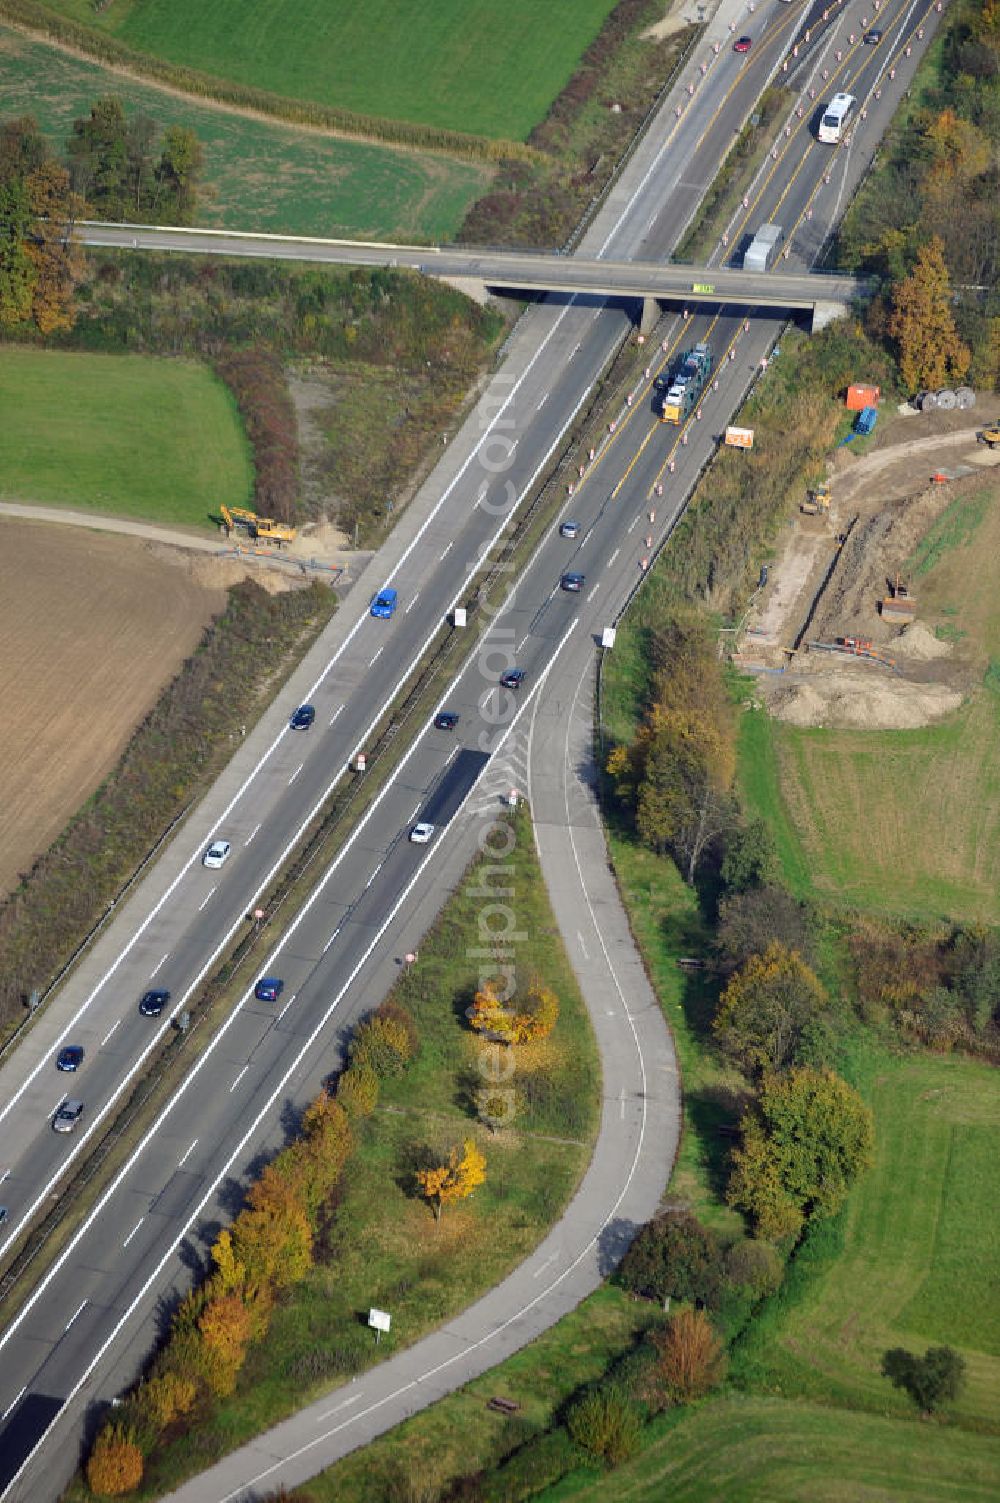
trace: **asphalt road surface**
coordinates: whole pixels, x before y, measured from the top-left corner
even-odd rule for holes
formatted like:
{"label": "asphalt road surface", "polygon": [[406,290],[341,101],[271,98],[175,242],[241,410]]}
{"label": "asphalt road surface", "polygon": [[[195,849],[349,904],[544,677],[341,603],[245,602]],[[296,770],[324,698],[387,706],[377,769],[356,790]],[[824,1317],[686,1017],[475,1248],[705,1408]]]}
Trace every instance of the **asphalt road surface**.
{"label": "asphalt road surface", "polygon": [[[286,991],[278,1007],[244,1000],[1,1340],[0,1392],[7,1480],[19,1467],[27,1414],[51,1399],[64,1415],[18,1479],[16,1497],[53,1497],[74,1459],[66,1438],[89,1404],[105,1401],[135,1372],[155,1331],[157,1304],[182,1284],[232,1203],[227,1191],[261,1151],[280,1140],[282,1114],[314,1093],[352,1016],[385,992],[399,954],[412,947],[447,887],[436,873],[465,864],[461,816],[427,848],[412,846],[405,834],[460,748],[496,749],[542,688],[546,669],[606,625],[633,586],[648,535],[656,547],[779,327],[723,309],[674,329],[661,360],[667,367],[683,346],[708,332],[719,357],[718,382],[689,431],[665,431],[651,413],[652,391],[644,384],[572,505],[585,527],[574,544],[548,536],[490,634],[491,659],[477,655],[446,700],[462,717],[459,736],[424,730],[276,955],[263,959],[260,970],[284,975]],[[521,323],[488,407],[480,407],[404,520],[360,594],[388,581],[400,588],[400,610],[391,622],[372,620],[353,600],[289,687],[289,705],[310,697],[320,711],[314,731],[296,736],[281,724],[282,709],[265,718],[179,840],[0,1074],[10,1233],[47,1196],[74,1140],[55,1137],[47,1122],[61,1094],[51,1056],[64,1041],[89,1044],[85,1070],[71,1082],[94,1121],[141,1063],[162,1022],[137,1018],[136,997],[156,977],[180,1007],[230,933],[239,928],[306,816],[321,801],[419,653],[504,524],[511,503],[543,465],[625,328],[621,314],[571,303],[537,308]],[[668,248],[682,227],[686,175],[711,171],[698,155],[728,111],[745,110],[751,75],[740,68],[735,89],[722,54],[707,71],[673,134],[666,124],[632,160],[592,236],[625,258],[656,239]],[[876,141],[874,105],[865,141],[837,154],[829,182],[810,180],[789,149],[755,199],[763,220],[796,205],[806,243],[843,203]],[[220,874],[203,870],[199,854],[215,833],[233,841],[234,855]],[[496,680],[512,659],[528,671],[521,695],[505,695]],[[557,587],[568,567],[586,573],[586,591],[570,597]],[[646,507],[661,483],[668,493],[650,524]],[[485,455],[501,435],[504,466]],[[885,89],[878,107],[887,115],[892,91]]]}

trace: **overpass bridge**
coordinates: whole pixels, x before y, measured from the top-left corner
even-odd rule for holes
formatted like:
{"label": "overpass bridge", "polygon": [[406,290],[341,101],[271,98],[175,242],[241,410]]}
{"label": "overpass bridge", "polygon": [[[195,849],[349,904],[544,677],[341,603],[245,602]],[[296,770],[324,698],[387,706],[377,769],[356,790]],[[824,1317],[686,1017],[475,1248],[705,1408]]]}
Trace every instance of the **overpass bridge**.
{"label": "overpass bridge", "polygon": [[552,293],[632,300],[642,303],[642,328],[653,326],[661,303],[722,303],[808,313],[814,329],[845,312],[853,301],[865,294],[865,284],[850,275],[774,271],[759,273],[723,268],[589,258],[552,252],[495,250],[458,246],[420,246],[192,228],[138,226],[80,221],[74,228],[75,239],[87,246],[291,260],[324,264],[403,267],[446,280],[482,301],[489,292]]}

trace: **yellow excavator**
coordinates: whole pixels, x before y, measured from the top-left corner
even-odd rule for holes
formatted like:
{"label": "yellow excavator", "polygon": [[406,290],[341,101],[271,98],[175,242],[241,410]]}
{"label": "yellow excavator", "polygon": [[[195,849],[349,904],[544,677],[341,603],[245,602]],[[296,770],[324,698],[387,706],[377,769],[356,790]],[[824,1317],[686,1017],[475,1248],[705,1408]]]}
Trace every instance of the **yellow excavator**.
{"label": "yellow excavator", "polygon": [[269,518],[261,518],[251,510],[236,507],[230,508],[222,504],[220,511],[223,526],[228,536],[235,530],[244,530],[252,540],[267,543],[272,543],[279,548],[294,541],[296,536],[296,529]]}

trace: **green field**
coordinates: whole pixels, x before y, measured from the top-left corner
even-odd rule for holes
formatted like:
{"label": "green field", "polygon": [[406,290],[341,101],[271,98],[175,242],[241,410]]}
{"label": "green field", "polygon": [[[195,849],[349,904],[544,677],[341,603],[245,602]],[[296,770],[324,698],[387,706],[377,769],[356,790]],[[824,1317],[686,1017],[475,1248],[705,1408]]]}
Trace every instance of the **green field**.
{"label": "green field", "polygon": [[852,1194],[843,1220],[820,1228],[797,1258],[794,1274],[781,1297],[771,1302],[748,1338],[743,1359],[757,1389],[904,1416],[914,1413],[912,1403],[879,1375],[881,1356],[888,1347],[902,1345],[918,1351],[943,1342],[962,1350],[968,1364],[968,1389],[946,1412],[964,1425],[997,1431],[1000,1394],[1000,1241],[989,1233],[995,1207],[995,1148],[1000,1122],[1000,1076],[986,1065],[958,1056],[915,1055],[901,1060],[874,1051],[858,1065],[859,1082],[876,1115],[876,1163]]}
{"label": "green field", "polygon": [[484,192],[492,174],[486,166],[410,150],[403,151],[274,124],[180,98],[0,27],[0,89],[4,118],[31,112],[61,157],[75,118],[87,115],[95,99],[112,92],[155,120],[161,129],[178,122],[193,127],[205,150],[204,185],[197,217],[200,225],[335,237],[452,240],[470,204]]}
{"label": "green field", "polygon": [[140,356],[93,355],[39,350],[0,345],[0,497],[6,500],[65,506],[148,521],[206,527],[220,504],[246,505],[252,491],[252,469],[248,447],[234,405],[226,389],[205,366],[192,362]]}
{"label": "green field", "polygon": [[522,140],[543,117],[613,6],[614,0],[523,0],[368,0],[272,0],[252,7],[240,0],[118,0],[97,17],[91,0],[51,0],[52,8],[110,34],[132,48],[247,85],[372,116],[405,120],[492,137]]}
{"label": "green field", "polygon": [[540,1496],[540,1503],[601,1503],[613,1496],[617,1503],[803,1503],[987,1503],[996,1497],[1000,1470],[999,1438],[866,1414],[851,1413],[774,1399],[733,1397],[690,1408],[654,1424],[661,1436],[611,1477],[594,1475],[572,1477]]}
{"label": "green field", "polygon": [[740,780],[747,805],[766,816],[774,829],[788,884],[800,894],[809,889],[838,904],[919,920],[960,919],[996,923],[1000,918],[1000,681],[989,665],[1000,662],[1000,597],[996,592],[995,561],[1000,549],[1000,484],[953,503],[917,550],[910,569],[918,579],[920,617],[953,645],[955,672],[975,688],[968,703],[950,720],[914,731],[870,732],[799,728],[754,714],[743,717]]}

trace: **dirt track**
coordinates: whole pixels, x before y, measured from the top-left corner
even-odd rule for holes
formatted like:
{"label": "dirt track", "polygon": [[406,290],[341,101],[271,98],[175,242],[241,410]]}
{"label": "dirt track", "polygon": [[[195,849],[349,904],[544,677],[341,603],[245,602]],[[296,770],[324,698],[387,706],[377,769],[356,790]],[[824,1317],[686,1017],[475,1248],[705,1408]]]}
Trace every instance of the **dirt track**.
{"label": "dirt track", "polygon": [[219,582],[198,582],[173,549],[154,549],[140,539],[108,536],[3,517],[0,521],[0,622],[4,643],[4,735],[0,748],[0,893],[8,891],[114,765],[130,735],[200,639],[204,627],[226,602]]}
{"label": "dirt track", "polygon": [[[833,498],[829,516],[795,516],[767,588],[749,616],[740,659],[745,667],[770,670],[759,678],[759,694],[775,715],[801,725],[889,729],[920,726],[955,711],[977,677],[971,664],[951,661],[950,652],[919,619],[905,632],[881,618],[878,605],[918,544],[952,500],[970,490],[981,489],[984,477],[997,477],[1000,457],[976,443],[985,416],[970,424],[968,414],[924,414],[894,425],[882,446],[859,458],[843,448],[830,459],[829,474]],[[847,636],[871,641],[887,661],[874,663],[808,648],[810,642],[832,643]],[[940,472],[957,474],[955,480],[942,483],[931,478]]]}

